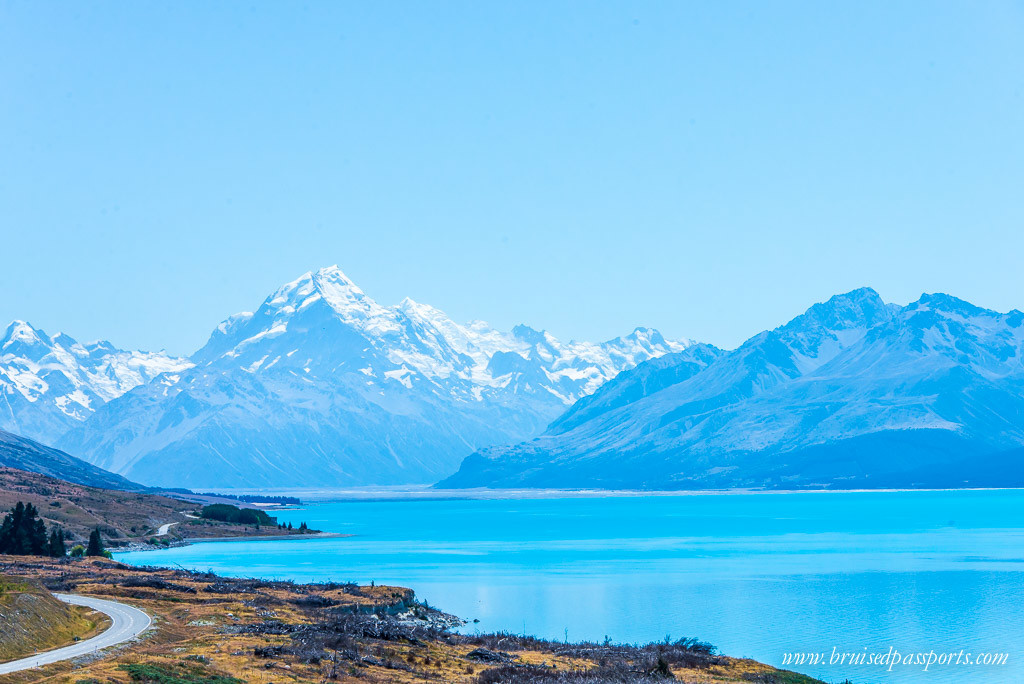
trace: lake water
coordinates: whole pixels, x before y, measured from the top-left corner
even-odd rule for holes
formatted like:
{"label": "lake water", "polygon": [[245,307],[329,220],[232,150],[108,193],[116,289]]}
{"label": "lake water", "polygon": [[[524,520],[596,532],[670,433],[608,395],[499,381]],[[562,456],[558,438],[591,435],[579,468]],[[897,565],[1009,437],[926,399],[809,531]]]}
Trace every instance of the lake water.
{"label": "lake water", "polygon": [[1024,491],[700,494],[679,496],[470,500],[321,502],[278,514],[282,521],[356,535],[341,539],[204,543],[163,551],[118,554],[117,559],[134,564],[173,565],[240,576],[389,583],[410,587],[431,604],[473,621],[466,630],[525,632],[543,637],[638,642],[692,636],[711,642],[728,655],[747,656],[781,667],[786,652],[845,653],[924,652],[1009,653],[1004,666],[900,665],[891,669],[866,665],[808,665],[788,667],[829,681],[880,682],[1011,682],[1024,680]]}

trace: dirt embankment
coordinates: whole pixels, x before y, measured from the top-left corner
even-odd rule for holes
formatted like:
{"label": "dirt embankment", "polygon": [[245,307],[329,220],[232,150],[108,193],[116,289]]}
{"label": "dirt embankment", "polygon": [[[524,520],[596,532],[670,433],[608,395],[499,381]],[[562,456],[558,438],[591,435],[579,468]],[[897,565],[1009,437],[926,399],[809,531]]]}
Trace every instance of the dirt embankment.
{"label": "dirt embankment", "polygon": [[0,575],[0,661],[7,661],[71,643],[77,638],[86,638],[105,625],[106,618],[86,608],[68,605],[56,599],[51,593],[34,582],[26,579]]}

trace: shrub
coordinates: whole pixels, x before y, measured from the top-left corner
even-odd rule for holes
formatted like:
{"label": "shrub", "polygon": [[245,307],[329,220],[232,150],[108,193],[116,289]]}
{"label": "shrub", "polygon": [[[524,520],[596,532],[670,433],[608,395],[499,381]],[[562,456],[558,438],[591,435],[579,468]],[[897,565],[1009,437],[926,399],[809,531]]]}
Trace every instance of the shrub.
{"label": "shrub", "polygon": [[145,663],[119,665],[119,669],[128,673],[132,681],[150,684],[243,684],[242,680],[228,676],[212,673],[207,673],[195,666],[189,667],[173,668],[165,665]]}
{"label": "shrub", "polygon": [[229,504],[214,504],[204,506],[200,514],[202,518],[206,519],[239,524],[277,526],[276,520],[263,511],[255,509],[242,509]]}

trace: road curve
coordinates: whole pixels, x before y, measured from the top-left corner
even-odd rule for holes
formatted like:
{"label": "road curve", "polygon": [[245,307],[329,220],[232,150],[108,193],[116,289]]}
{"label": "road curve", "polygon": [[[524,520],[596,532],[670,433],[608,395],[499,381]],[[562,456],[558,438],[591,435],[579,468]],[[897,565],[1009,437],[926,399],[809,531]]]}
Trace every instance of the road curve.
{"label": "road curve", "polygon": [[111,618],[112,624],[108,629],[95,637],[60,648],[17,660],[0,664],[0,675],[33,668],[94,653],[101,649],[125,642],[141,634],[151,626],[152,620],[145,612],[125,604],[109,600],[69,594],[53,594],[60,600],[73,605],[85,606],[104,613]]}
{"label": "road curve", "polygon": [[157,533],[153,536],[157,537],[164,536],[168,534],[172,526],[179,524],[179,522],[172,522],[161,525],[158,529]]}

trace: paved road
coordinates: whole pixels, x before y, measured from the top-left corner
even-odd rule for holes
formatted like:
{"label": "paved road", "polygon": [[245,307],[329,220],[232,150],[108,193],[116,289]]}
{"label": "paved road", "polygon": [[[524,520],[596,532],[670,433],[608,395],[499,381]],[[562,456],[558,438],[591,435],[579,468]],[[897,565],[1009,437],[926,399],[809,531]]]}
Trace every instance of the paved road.
{"label": "paved road", "polygon": [[104,613],[111,618],[112,624],[107,630],[93,638],[75,643],[69,646],[41,653],[34,656],[0,664],[0,675],[33,668],[93,653],[101,649],[128,641],[147,630],[151,625],[151,618],[141,610],[125,604],[109,600],[66,594],[54,594],[57,598],[69,604],[85,606]]}
{"label": "paved road", "polygon": [[167,535],[169,533],[170,527],[179,524],[179,522],[173,522],[164,524],[159,527],[157,532],[154,536],[158,537]]}

